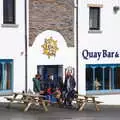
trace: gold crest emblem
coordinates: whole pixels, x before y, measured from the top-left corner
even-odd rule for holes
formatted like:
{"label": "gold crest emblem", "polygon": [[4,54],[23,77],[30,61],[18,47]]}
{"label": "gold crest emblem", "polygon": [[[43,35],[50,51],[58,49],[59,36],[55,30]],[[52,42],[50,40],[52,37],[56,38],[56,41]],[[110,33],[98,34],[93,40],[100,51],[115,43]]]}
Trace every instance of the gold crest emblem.
{"label": "gold crest emblem", "polygon": [[43,54],[47,55],[49,59],[51,56],[56,56],[56,52],[59,48],[57,46],[57,40],[55,40],[51,37],[47,39],[45,39],[44,43],[41,47],[43,48]]}

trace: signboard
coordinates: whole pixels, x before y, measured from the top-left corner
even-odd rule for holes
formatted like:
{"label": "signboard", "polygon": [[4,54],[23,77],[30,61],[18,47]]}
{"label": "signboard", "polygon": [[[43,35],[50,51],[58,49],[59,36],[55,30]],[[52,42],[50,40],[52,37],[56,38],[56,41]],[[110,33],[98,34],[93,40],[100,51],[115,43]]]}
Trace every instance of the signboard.
{"label": "signboard", "polygon": [[120,56],[120,52],[116,51],[109,51],[104,49],[100,51],[90,51],[86,49],[85,48],[82,52],[82,57],[86,60],[90,60],[88,59],[94,58],[98,60],[100,60],[102,58],[119,58]]}

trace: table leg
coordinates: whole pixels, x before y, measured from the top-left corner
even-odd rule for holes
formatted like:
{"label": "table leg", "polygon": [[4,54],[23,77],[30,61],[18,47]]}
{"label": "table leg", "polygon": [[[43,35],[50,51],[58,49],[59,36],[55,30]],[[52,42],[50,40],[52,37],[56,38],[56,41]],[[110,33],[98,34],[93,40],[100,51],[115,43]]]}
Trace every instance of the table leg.
{"label": "table leg", "polygon": [[79,111],[79,109],[83,103],[83,101],[81,100],[76,100],[76,105],[77,103],[76,109],[78,109]]}
{"label": "table leg", "polygon": [[95,103],[96,111],[100,111],[100,109],[97,104],[95,101]]}
{"label": "table leg", "polygon": [[28,110],[30,107],[32,103],[30,102],[29,102],[24,110],[24,112],[28,111]]}
{"label": "table leg", "polygon": [[16,92],[14,95],[14,98],[16,98],[18,94]]}
{"label": "table leg", "polygon": [[79,111],[83,111],[84,107],[86,103],[86,101],[84,101],[81,105],[79,109]]}
{"label": "table leg", "polygon": [[93,100],[94,105],[95,103],[96,111],[100,111],[99,105],[98,107],[96,100],[94,99],[96,98],[92,98]]}
{"label": "table leg", "polygon": [[44,101],[42,99],[42,104],[45,111],[46,111],[47,113],[48,109]]}

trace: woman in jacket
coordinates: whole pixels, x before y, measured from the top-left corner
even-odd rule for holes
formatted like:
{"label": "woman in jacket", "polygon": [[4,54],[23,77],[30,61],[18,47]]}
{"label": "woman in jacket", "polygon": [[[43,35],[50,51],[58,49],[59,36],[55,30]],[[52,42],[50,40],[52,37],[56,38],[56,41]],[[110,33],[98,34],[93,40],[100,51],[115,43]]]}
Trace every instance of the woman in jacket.
{"label": "woman in jacket", "polygon": [[38,74],[37,73],[33,79],[33,91],[36,93],[40,93],[40,89],[41,91],[40,86],[40,75]]}
{"label": "woman in jacket", "polygon": [[71,75],[71,72],[68,72],[65,78],[64,87],[65,94],[64,95],[64,104],[67,105],[71,105],[71,101],[72,97],[71,99],[71,94],[74,89],[76,84],[75,81],[74,77]]}

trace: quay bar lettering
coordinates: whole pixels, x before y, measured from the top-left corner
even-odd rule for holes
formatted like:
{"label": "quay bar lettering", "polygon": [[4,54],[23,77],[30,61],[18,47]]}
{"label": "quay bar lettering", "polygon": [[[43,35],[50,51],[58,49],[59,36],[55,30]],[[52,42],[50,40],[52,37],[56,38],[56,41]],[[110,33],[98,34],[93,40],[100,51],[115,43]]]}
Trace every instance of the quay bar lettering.
{"label": "quay bar lettering", "polygon": [[95,52],[87,50],[88,49],[84,49],[82,52],[82,57],[87,60],[89,60],[91,58],[97,58],[95,59],[100,60],[100,58],[118,58],[120,55],[120,53],[117,51],[110,51],[106,50],[96,51]]}

